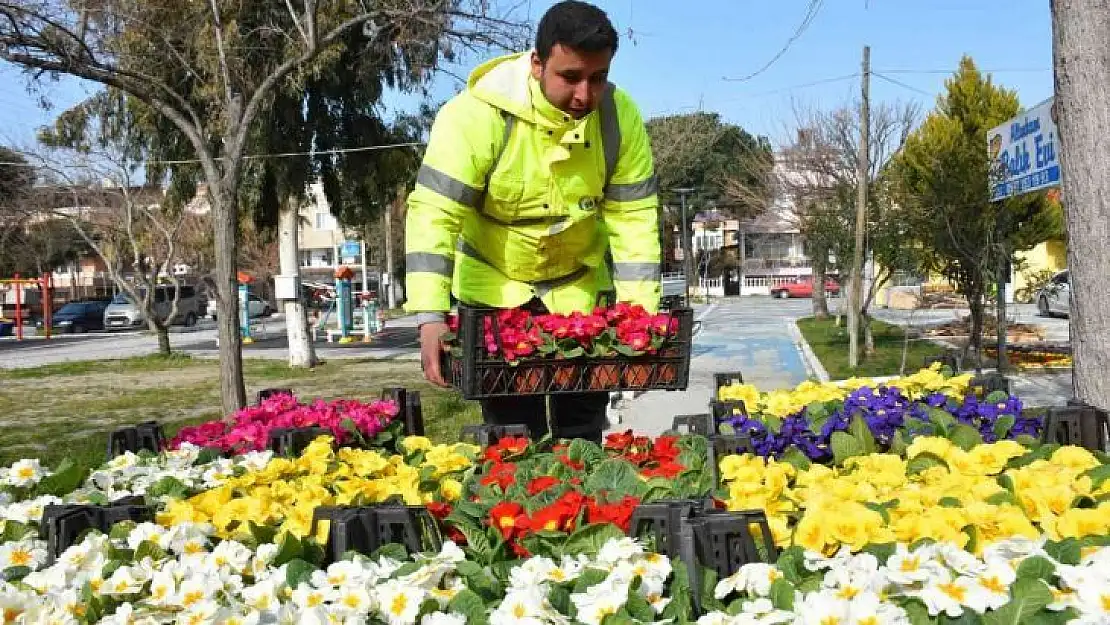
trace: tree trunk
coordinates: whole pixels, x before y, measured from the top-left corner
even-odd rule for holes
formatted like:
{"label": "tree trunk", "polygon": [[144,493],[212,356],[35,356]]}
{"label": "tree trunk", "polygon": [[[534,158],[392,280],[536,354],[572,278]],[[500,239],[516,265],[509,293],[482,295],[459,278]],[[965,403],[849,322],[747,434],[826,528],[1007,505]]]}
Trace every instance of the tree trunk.
{"label": "tree trunk", "polygon": [[862,352],[864,356],[869,356],[875,354],[875,347],[872,326],[872,319],[866,310],[860,311],[860,321],[862,333],[862,341],[863,343]]}
{"label": "tree trunk", "polygon": [[968,297],[969,312],[971,319],[971,326],[968,347],[975,355],[975,367],[978,372],[982,365],[981,351],[983,330],[983,321],[984,305],[981,291],[977,292],[974,297]]}
{"label": "tree trunk", "polygon": [[290,201],[283,206],[279,216],[279,251],[280,273],[284,276],[294,276],[297,287],[296,300],[285,300],[283,304],[285,314],[290,366],[310,368],[317,364],[315,351],[309,332],[307,314],[300,285],[300,269],[298,255],[298,213],[295,202]]}
{"label": "tree trunk", "polygon": [[380,298],[390,310],[396,308],[396,291],[394,282],[392,218],[393,203],[390,203],[384,212],[385,248],[385,263],[386,267],[384,285],[379,285],[386,289],[386,297]]}
{"label": "tree trunk", "polygon": [[[813,315],[815,319],[825,319],[829,317],[828,303],[824,286],[827,278],[827,270],[825,262],[819,262],[815,260],[813,267],[813,282],[812,305]],[[821,254],[817,253],[814,258],[820,258]]]}
{"label": "tree trunk", "polygon": [[847,296],[847,330],[849,337],[849,368],[855,370],[859,365],[858,349],[859,331],[859,297],[860,289],[856,282],[862,280],[861,272],[853,269],[849,281],[849,292]]}
{"label": "tree trunk", "polygon": [[1005,263],[1000,261],[997,273],[997,285],[995,302],[997,355],[997,369],[1001,372],[1006,371],[1009,367],[1006,349],[1007,341],[1007,331],[1005,289],[1008,278],[1005,271]]}
{"label": "tree trunk", "polygon": [[150,324],[157,336],[159,349],[159,354],[163,356],[168,356],[172,354],[168,324],[155,322],[151,321]]}
{"label": "tree trunk", "polygon": [[1110,285],[1105,278],[1110,271],[1110,200],[1110,179],[1104,170],[1110,159],[1110,144],[1099,130],[1110,127],[1110,30],[1110,11],[1105,0],[1052,0],[1052,9],[1057,121],[1061,144],[1059,148],[1068,234],[1068,263],[1071,285],[1071,311],[1070,318],[1073,352],[1073,391],[1078,400],[1103,408],[1110,408],[1110,307]]}
{"label": "tree trunk", "polygon": [[215,185],[209,180],[215,246],[216,282],[219,308],[218,319],[221,400],[225,415],[233,414],[246,405],[246,395],[243,374],[240,325],[236,251],[238,234],[237,227],[236,202],[221,181]]}

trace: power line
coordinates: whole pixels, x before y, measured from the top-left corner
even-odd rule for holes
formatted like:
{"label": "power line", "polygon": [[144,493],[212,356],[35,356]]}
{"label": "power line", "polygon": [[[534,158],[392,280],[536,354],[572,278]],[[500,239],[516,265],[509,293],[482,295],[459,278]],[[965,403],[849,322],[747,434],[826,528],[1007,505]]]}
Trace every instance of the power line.
{"label": "power line", "polygon": [[761,97],[794,91],[814,86],[850,80],[857,78],[861,75],[857,73],[815,80],[772,90],[739,96],[722,101],[727,102],[750,98]]}
{"label": "power line", "polygon": [[[881,70],[882,73],[891,74],[953,74],[958,70],[952,69],[904,69],[885,69]],[[978,71],[982,73],[1040,73],[1053,71],[1052,68],[1002,68],[1000,69],[979,69]]]}
{"label": "power line", "polygon": [[[307,152],[294,152],[248,155],[243,156],[242,160],[253,160],[273,158],[285,158],[301,156],[317,156],[321,155],[353,153],[409,147],[418,147],[427,145],[423,142],[407,142],[392,144],[346,148],[340,148]],[[183,159],[179,160],[153,160],[141,161],[141,165],[166,165],[197,164],[203,162],[199,159]],[[0,165],[9,166],[15,166],[36,167],[34,163],[0,162]],[[221,161],[226,160],[226,157],[218,157],[213,160]]]}
{"label": "power line", "polygon": [[928,97],[932,97],[936,95],[917,88],[895,79],[889,77],[877,72],[872,72],[872,75],[883,80],[895,85]]}
{"label": "power line", "polygon": [[763,73],[781,58],[782,58],[792,45],[800,38],[813,22],[819,12],[824,0],[811,0],[802,21],[793,34],[779,51],[764,65],[754,72],[740,78],[736,78],[722,77],[722,80],[732,82],[741,82],[749,80]]}

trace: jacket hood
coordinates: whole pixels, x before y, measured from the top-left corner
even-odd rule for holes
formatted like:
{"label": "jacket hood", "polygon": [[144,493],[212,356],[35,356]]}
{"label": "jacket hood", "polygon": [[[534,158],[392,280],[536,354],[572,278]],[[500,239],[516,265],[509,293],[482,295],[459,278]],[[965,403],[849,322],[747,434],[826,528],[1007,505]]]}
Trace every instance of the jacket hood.
{"label": "jacket hood", "polygon": [[[543,98],[537,85],[533,88],[534,80],[531,75],[531,51],[494,58],[480,65],[472,71],[468,78],[468,91],[475,97],[518,118],[545,125],[555,125],[557,122],[537,113],[537,106],[533,99],[537,97]],[[553,108],[546,102],[542,102],[549,108]]]}

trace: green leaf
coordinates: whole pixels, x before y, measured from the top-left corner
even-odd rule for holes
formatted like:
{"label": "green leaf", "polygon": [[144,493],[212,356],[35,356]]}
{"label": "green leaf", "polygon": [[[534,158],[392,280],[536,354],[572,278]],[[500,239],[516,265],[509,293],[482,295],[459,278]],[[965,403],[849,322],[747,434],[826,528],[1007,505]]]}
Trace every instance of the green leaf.
{"label": "green leaf", "polygon": [[1032,556],[1022,561],[1017,570],[1017,574],[1019,578],[1041,579],[1049,583],[1055,575],[1055,565],[1047,559],[1041,556]]}
{"label": "green leaf", "polygon": [[167,557],[167,553],[155,543],[149,540],[141,542],[135,551],[134,557],[135,561],[140,561],[147,557],[156,562]]}
{"label": "green leaf", "polygon": [[905,440],[903,430],[897,430],[892,438],[890,446],[890,453],[904,457],[908,448],[908,445]]}
{"label": "green leaf", "polygon": [[70,493],[79,487],[85,480],[87,473],[87,469],[72,462],[69,458],[64,458],[53,474],[42,479],[34,488],[35,496],[52,495],[61,497]]}
{"label": "green leaf", "polygon": [[[0,543],[5,542],[11,542],[21,540],[26,536],[30,534],[35,534],[37,538],[38,532],[27,525],[14,521],[9,520],[4,522],[3,527],[4,527],[2,535],[0,535]],[[123,538],[127,538],[127,534],[124,534]]]}
{"label": "green leaf", "polygon": [[977,552],[977,548],[980,540],[980,534],[977,526],[971,524],[963,526],[962,530],[969,538],[969,540],[965,547],[965,551],[972,553]]}
{"label": "green leaf", "polygon": [[277,527],[262,524],[258,524],[252,521],[248,521],[248,529],[259,545],[263,544],[272,543],[276,537],[277,531]]}
{"label": "green leaf", "polygon": [[30,568],[26,566],[12,566],[14,567],[9,567],[0,572],[0,579],[7,582],[15,582],[21,580],[32,572]]}
{"label": "green leaf", "polygon": [[1082,474],[1090,477],[1092,484],[1092,491],[1097,490],[1108,480],[1110,480],[1110,464],[1104,464],[1086,471]]}
{"label": "green leaf", "polygon": [[654,622],[655,612],[648,601],[639,592],[640,581],[638,577],[635,583],[629,585],[625,607],[630,617],[642,622]]}
{"label": "green leaf", "polygon": [[996,482],[1004,489],[1012,494],[1016,493],[1016,488],[1012,477],[1007,474],[1003,474],[996,477]]}
{"label": "green leaf", "polygon": [[1040,579],[1020,578],[1011,587],[1011,602],[996,611],[985,613],[984,620],[985,625],[1022,625],[1053,601],[1053,596],[1048,586]]}
{"label": "green leaf", "polygon": [[401,543],[388,543],[375,550],[370,556],[376,560],[385,557],[389,558],[393,560],[402,561],[408,559],[409,555],[407,550]]}
{"label": "green leaf", "polygon": [[489,563],[492,549],[491,544],[484,529],[466,525],[460,525],[456,528],[465,536],[467,543],[465,549],[472,553],[478,560]]}
{"label": "green leaf", "polygon": [[1002,492],[996,493],[986,498],[985,502],[989,504],[998,506],[1007,504],[1020,507],[1020,504],[1014,494],[1008,491],[1004,491]]}
{"label": "green leaf", "polygon": [[833,451],[835,464],[842,465],[844,461],[851,457],[859,456],[864,454],[863,445],[853,436],[844,432],[835,432],[831,434],[830,445]]}
{"label": "green leaf", "polygon": [[588,467],[598,464],[605,460],[607,456],[603,449],[595,443],[584,439],[576,438],[571,441],[567,448],[566,455],[570,460],[583,463]]}
{"label": "green leaf", "polygon": [[776,567],[781,571],[786,579],[791,582],[797,584],[801,582],[806,573],[804,566],[804,548],[797,546],[793,546],[782,551],[776,563]]}
{"label": "green leaf", "polygon": [[673,578],[670,589],[672,598],[671,602],[665,607],[661,617],[679,623],[687,623],[691,621],[693,616],[693,608],[690,596],[691,591],[688,572],[685,564],[680,560],[676,560],[673,565]]}
{"label": "green leaf", "polygon": [[1078,619],[1081,614],[1073,608],[1070,607],[1058,612],[1050,611],[1046,609],[1036,613],[1028,619],[1028,625],[1061,625]]}
{"label": "green leaf", "polygon": [[1006,414],[1000,416],[997,418],[993,427],[993,432],[997,438],[1002,439],[1007,437],[1015,423],[1016,419],[1013,415]]}
{"label": "green leaf", "polygon": [[984,403],[993,404],[1000,404],[1004,403],[1009,399],[1009,395],[1003,391],[997,390],[992,392],[984,399]]}
{"label": "green leaf", "polygon": [[[1030,452],[1022,456],[1010,460],[1007,465],[1008,468],[1018,468],[1026,466],[1038,460],[1044,459],[1048,459],[1060,446],[1054,443],[1049,443],[1045,444],[1039,444]],[[1025,445],[1019,436],[1018,442]]]}
{"label": "green leaf", "polygon": [[782,578],[778,578],[772,584],[770,590],[770,598],[775,608],[781,610],[788,611],[792,611],[794,607],[794,598],[795,588],[793,584]]}
{"label": "green leaf", "polygon": [[775,415],[768,414],[763,417],[764,423],[769,431],[775,434],[781,433],[783,422],[783,420]]}
{"label": "green leaf", "polygon": [[919,599],[909,599],[900,605],[905,610],[910,621],[911,625],[931,625],[934,621],[929,615],[927,607]]}
{"label": "green leaf", "polygon": [[870,544],[863,549],[863,551],[872,555],[879,561],[880,565],[885,564],[896,551],[896,545],[893,543],[877,543],[875,544]]}
{"label": "green leaf", "polygon": [[290,589],[295,589],[303,582],[307,582],[313,573],[317,568],[307,561],[299,559],[294,559],[288,562],[286,570],[286,583]]}
{"label": "green leaf", "polygon": [[946,410],[935,408],[929,408],[927,411],[928,419],[937,429],[939,434],[943,436],[947,436],[949,429],[956,423],[956,419],[951,413]]}
{"label": "green leaf", "polygon": [[1051,558],[1062,564],[1076,566],[1080,564],[1081,558],[1081,542],[1073,538],[1068,538],[1060,541],[1050,541],[1045,544],[1044,549],[1045,553]]}
{"label": "green leaf", "polygon": [[171,476],[167,476],[162,478],[149,487],[146,494],[150,497],[155,498],[166,496],[176,499],[183,499],[187,497],[189,493],[189,488],[179,480]]}
{"label": "green leaf", "polygon": [[548,601],[557,612],[564,615],[569,615],[573,618],[571,611],[575,608],[570,596],[570,592],[563,585],[553,584],[550,588],[547,597]]}
{"label": "green leaf", "polygon": [[965,451],[969,451],[976,446],[984,443],[981,434],[974,428],[965,424],[957,424],[949,432],[949,439],[956,445]]}
{"label": "green leaf", "polygon": [[605,543],[611,539],[619,539],[625,536],[624,532],[616,526],[610,523],[587,525],[578,529],[568,538],[564,547],[565,554],[573,556],[583,554],[592,556],[597,554]]}
{"label": "green leaf", "polygon": [[636,495],[642,493],[643,485],[634,466],[627,461],[620,459],[611,459],[601,462],[587,479],[584,485],[585,492],[593,494],[608,493]]}
{"label": "green leaf", "polygon": [[781,457],[780,461],[790,464],[797,470],[801,472],[809,470],[813,466],[811,462],[805,454],[795,446],[791,445]]}
{"label": "green leaf", "polygon": [[578,577],[575,581],[574,588],[574,593],[583,593],[591,587],[601,583],[608,577],[608,572],[592,568],[586,568]]}
{"label": "green leaf", "polygon": [[954,497],[948,496],[949,497],[944,497],[938,500],[938,504],[943,507],[956,508],[962,508],[962,503],[959,499]]}
{"label": "green leaf", "polygon": [[1085,495],[1077,495],[1072,501],[1070,505],[1071,508],[1088,509],[1098,508],[1098,502],[1092,497]]}
{"label": "green leaf", "polygon": [[884,525],[889,525],[891,521],[891,518],[888,510],[886,506],[872,502],[864,502],[865,507],[880,514],[883,520]]}
{"label": "green leaf", "polygon": [[448,604],[448,610],[465,616],[467,624],[474,623],[481,624],[488,623],[488,618],[486,612],[486,605],[482,598],[472,591],[465,588],[455,594]]}
{"label": "green leaf", "polygon": [[274,567],[279,567],[284,564],[293,560],[302,558],[303,554],[303,546],[300,540],[290,533],[284,533],[281,538],[278,552],[274,559],[273,564]]}
{"label": "green leaf", "polygon": [[942,466],[947,468],[947,463],[937,455],[930,452],[922,452],[907,462],[907,467],[906,471],[907,475],[916,475],[930,468],[938,466]]}
{"label": "green leaf", "polygon": [[878,449],[874,437],[869,427],[864,419],[858,414],[851,422],[849,426],[849,432],[861,445],[865,454],[874,454]]}
{"label": "green leaf", "polygon": [[194,463],[194,466],[200,466],[212,463],[221,458],[222,458],[222,452],[218,449],[209,447],[205,447],[200,450]]}

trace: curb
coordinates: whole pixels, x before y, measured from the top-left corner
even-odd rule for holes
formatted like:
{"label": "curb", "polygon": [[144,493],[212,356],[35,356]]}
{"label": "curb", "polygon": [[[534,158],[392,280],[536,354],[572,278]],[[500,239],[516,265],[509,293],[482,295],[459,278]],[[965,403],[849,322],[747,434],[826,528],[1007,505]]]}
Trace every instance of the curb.
{"label": "curb", "polygon": [[787,324],[792,337],[796,345],[802,353],[803,361],[809,373],[817,378],[821,382],[830,382],[830,376],[814,353],[806,340],[797,325],[796,320],[791,320]]}

